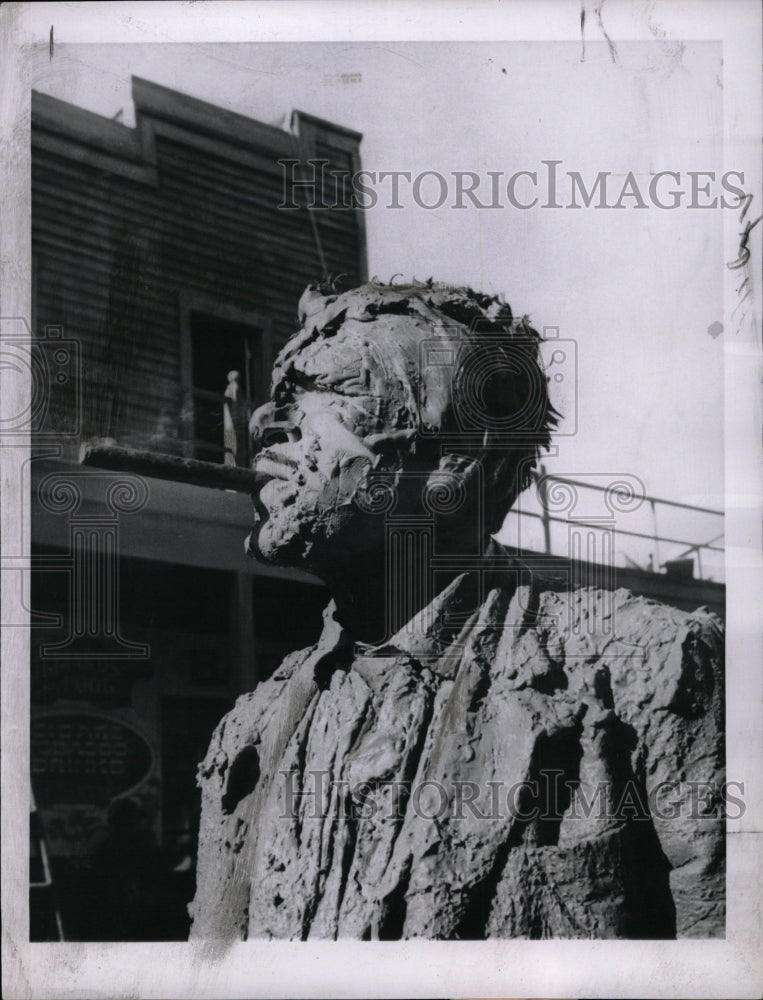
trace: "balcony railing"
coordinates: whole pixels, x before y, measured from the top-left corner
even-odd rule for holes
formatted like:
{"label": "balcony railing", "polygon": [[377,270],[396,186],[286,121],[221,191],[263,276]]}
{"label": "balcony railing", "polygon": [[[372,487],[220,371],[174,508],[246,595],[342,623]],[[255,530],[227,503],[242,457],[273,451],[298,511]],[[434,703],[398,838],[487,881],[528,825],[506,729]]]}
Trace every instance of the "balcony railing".
{"label": "balcony railing", "polygon": [[[91,364],[84,371],[81,379],[67,387],[67,391],[52,395],[43,424],[39,429],[40,435],[59,434],[59,428],[77,425],[78,434],[65,437],[75,454],[81,441],[97,438],[109,438],[122,445],[223,464],[249,465],[250,460],[248,422],[257,402],[245,397],[237,372],[229,373],[227,383],[216,392],[157,376],[150,372],[114,371],[105,365]],[[80,414],[77,421],[73,420],[72,413]]]}

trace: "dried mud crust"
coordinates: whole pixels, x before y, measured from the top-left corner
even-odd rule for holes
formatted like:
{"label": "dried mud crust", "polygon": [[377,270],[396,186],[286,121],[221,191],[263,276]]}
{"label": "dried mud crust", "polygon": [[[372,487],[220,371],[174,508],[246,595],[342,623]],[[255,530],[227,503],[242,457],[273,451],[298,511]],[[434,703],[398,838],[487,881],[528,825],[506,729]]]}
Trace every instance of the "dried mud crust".
{"label": "dried mud crust", "polygon": [[[526,937],[708,937],[724,935],[724,826],[720,817],[704,814],[688,798],[692,782],[720,787],[723,781],[723,635],[720,620],[704,609],[688,614],[624,592],[493,589],[456,639],[443,640],[436,625],[466,584],[461,577],[430,608],[431,630],[406,647],[404,639],[375,656],[357,655],[329,610],[319,645],[289,656],[272,678],[241,699],[217,728],[199,774],[203,805],[192,937],[356,938],[360,939]],[[637,815],[654,787],[672,781],[671,809]],[[522,799],[522,788],[539,789],[532,803]],[[520,788],[510,810],[506,791]],[[603,794],[597,809],[580,808]]]}

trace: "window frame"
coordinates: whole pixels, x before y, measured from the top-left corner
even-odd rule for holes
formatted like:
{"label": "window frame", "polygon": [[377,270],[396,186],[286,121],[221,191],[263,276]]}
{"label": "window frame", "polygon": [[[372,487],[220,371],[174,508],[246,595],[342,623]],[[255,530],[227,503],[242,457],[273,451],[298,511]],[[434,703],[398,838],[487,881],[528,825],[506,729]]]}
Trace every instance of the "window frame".
{"label": "window frame", "polygon": [[[192,314],[202,313],[215,319],[245,325],[257,330],[260,338],[260,362],[253,373],[253,398],[265,400],[269,383],[269,373],[273,368],[274,349],[271,319],[263,313],[230,301],[221,301],[215,296],[189,289],[181,289],[178,293],[178,313],[180,337],[180,380],[182,396],[180,426],[183,456],[190,458],[195,458],[194,437],[195,416],[193,392],[193,355]],[[220,385],[221,395],[225,387]]]}

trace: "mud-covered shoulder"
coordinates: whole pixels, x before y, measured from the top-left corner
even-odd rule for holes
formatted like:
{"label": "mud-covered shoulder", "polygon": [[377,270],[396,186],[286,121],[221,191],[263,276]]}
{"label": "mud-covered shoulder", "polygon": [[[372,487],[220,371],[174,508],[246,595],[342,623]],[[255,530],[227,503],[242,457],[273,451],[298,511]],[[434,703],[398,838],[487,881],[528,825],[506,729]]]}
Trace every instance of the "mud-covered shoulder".
{"label": "mud-covered shoulder", "polygon": [[261,730],[274,711],[289,680],[315,649],[314,645],[288,654],[270,678],[258,684],[254,691],[243,694],[237,700],[233,708],[221,719],[212,735],[207,753],[198,766],[197,783],[207,781],[217,774],[221,781],[230,761],[236,759],[243,748],[258,743]]}
{"label": "mud-covered shoulder", "polygon": [[596,671],[618,710],[631,722],[646,710],[665,710],[689,717],[710,713],[721,717],[723,701],[724,655],[724,627],[720,618],[704,606],[690,613],[623,589],[610,591],[595,587],[568,589],[551,587],[539,589],[533,627],[541,645],[570,679]]}
{"label": "mud-covered shoulder", "polygon": [[272,676],[258,685],[254,691],[241,696],[215,729],[206,756],[198,767],[197,783],[201,791],[201,810],[197,864],[197,887],[194,901],[188,906],[192,922],[190,936],[195,939],[242,938],[247,934],[249,898],[249,871],[235,867],[241,864],[240,855],[249,834],[250,820],[240,809],[241,800],[250,798],[260,784],[259,746],[263,732],[283,701],[295,673],[313,651],[313,647],[289,654]]}

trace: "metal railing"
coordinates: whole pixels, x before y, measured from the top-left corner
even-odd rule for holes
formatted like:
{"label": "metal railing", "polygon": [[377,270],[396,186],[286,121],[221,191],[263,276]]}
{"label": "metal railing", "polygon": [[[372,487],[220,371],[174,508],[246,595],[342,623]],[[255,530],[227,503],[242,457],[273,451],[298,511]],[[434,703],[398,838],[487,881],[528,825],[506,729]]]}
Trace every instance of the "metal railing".
{"label": "metal railing", "polygon": [[[636,485],[640,482],[635,476],[611,476],[609,484],[549,473],[542,465],[533,478],[539,510],[533,510],[521,499],[514,512],[515,518],[535,520],[542,528],[542,550],[548,555],[569,557],[571,545],[565,546],[561,539],[552,532],[552,525],[566,526],[568,539],[571,531],[586,529],[590,532],[611,534],[614,544],[613,551],[619,551],[627,565],[636,569],[654,572],[664,569],[670,574],[693,578],[696,557],[698,579],[711,579],[723,575],[722,559],[707,559],[703,567],[702,554],[724,554],[723,511],[706,506],[691,504],[650,495]],[[657,511],[662,508],[683,514],[675,531],[660,532]],[[605,503],[602,517],[602,506],[579,501],[582,491],[609,499],[619,495],[623,502],[618,511],[613,503]],[[638,560],[629,555],[622,541],[631,539],[641,543],[638,547],[643,553],[645,543],[649,543],[649,558]],[[649,530],[634,516],[639,509],[650,512]],[[681,550],[662,560],[659,553],[667,547]],[[562,502],[552,496],[554,489],[562,492]],[[707,524],[707,518],[715,520],[712,529]],[[604,481],[609,477],[596,477]],[[627,527],[623,523],[630,517]]]}

